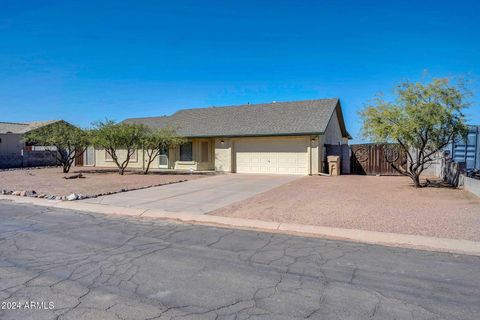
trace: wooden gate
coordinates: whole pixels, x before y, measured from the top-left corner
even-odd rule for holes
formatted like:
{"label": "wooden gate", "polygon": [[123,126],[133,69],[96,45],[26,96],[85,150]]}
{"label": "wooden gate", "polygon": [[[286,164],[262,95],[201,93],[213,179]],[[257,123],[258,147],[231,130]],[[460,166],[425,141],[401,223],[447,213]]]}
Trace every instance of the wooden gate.
{"label": "wooden gate", "polygon": [[359,144],[357,145],[351,145],[351,174],[366,175],[400,175],[391,165],[392,161],[397,166],[405,168],[407,161],[406,153],[402,151],[398,144]]}
{"label": "wooden gate", "polygon": [[80,153],[77,149],[75,152],[75,160],[74,165],[77,166],[84,166],[84,152],[82,152]]}

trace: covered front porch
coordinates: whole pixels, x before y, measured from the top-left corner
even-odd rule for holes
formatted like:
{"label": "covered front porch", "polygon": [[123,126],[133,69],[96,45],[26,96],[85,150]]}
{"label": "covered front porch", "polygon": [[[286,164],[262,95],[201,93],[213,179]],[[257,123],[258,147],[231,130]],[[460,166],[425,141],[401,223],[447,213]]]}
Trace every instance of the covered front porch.
{"label": "covered front porch", "polygon": [[214,138],[195,138],[191,139],[188,139],[186,143],[178,146],[171,147],[160,151],[158,170],[181,171],[210,171],[215,170],[215,163],[214,142]]}
{"label": "covered front porch", "polygon": [[[215,170],[214,138],[190,138],[184,144],[161,149],[158,156],[150,165],[150,171],[180,172],[211,172]],[[90,145],[87,150],[76,157],[75,165],[78,167],[91,167],[108,169],[112,169],[116,167],[110,155],[103,149],[97,149]],[[147,150],[143,148],[138,148],[131,156],[130,161],[127,167],[128,170],[143,170],[148,164],[148,157]],[[117,154],[121,162],[126,158],[126,150],[118,150]]]}

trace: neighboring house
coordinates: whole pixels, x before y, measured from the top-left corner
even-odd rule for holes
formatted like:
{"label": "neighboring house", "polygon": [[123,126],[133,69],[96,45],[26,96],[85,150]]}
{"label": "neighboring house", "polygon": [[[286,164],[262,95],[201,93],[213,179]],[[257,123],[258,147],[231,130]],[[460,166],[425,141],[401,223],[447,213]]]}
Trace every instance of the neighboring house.
{"label": "neighboring house", "polygon": [[39,148],[28,144],[23,141],[24,134],[28,132],[57,122],[57,120],[46,121],[25,123],[0,122],[0,168],[6,168],[36,165],[46,165],[55,164],[55,161],[52,162],[52,157],[45,154],[45,152],[32,152]]}
{"label": "neighboring house", "polygon": [[[161,169],[190,170],[196,171],[211,170],[222,172],[254,173],[303,174],[316,174],[324,171],[325,145],[329,144],[334,145],[346,144],[351,137],[346,130],[339,99],[321,99],[316,100],[220,107],[215,107],[181,110],[170,116],[125,119],[126,123],[142,124],[155,128],[173,127],[178,134],[188,138],[188,142],[180,146],[170,148],[162,151],[156,166]],[[85,153],[90,155],[90,159],[85,159],[83,163],[88,163],[103,167],[114,167],[113,162],[105,150],[91,150]],[[145,161],[143,150],[136,150],[129,168],[143,168]]]}

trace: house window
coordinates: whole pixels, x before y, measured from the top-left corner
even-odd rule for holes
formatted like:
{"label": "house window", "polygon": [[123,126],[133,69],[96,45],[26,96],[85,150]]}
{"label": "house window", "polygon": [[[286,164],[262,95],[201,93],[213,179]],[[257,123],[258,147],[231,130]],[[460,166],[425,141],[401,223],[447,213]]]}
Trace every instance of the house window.
{"label": "house window", "polygon": [[201,162],[208,162],[209,160],[209,145],[208,141],[203,141],[205,142],[201,142]]}
{"label": "house window", "polygon": [[192,144],[192,142],[187,142],[187,143],[180,145],[180,161],[193,161]]}

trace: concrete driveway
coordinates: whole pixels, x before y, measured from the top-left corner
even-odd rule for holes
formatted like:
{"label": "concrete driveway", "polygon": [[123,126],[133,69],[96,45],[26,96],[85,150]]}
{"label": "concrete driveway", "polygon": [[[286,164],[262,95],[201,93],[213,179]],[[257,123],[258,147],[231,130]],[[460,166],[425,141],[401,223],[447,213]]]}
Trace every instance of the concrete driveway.
{"label": "concrete driveway", "polygon": [[236,174],[226,174],[179,183],[140,190],[132,191],[90,199],[82,200],[85,202],[117,206],[162,210],[170,212],[183,212],[188,213],[203,214],[245,199],[279,186],[290,182],[303,176],[287,175]]}

